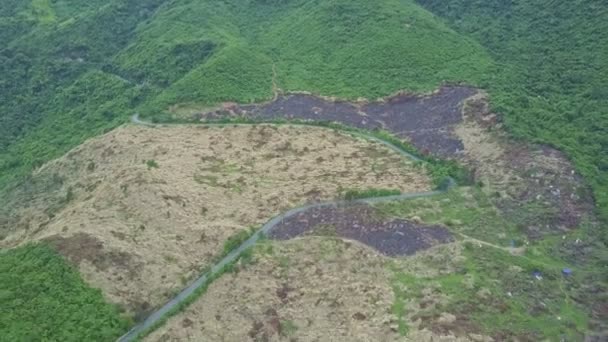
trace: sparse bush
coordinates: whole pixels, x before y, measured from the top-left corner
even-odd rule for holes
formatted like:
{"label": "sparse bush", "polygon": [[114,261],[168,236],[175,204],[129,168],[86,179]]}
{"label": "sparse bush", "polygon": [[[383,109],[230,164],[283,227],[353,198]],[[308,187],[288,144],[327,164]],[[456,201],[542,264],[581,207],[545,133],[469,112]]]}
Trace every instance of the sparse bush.
{"label": "sparse bush", "polygon": [[297,325],[291,320],[284,320],[280,322],[280,331],[281,335],[289,337],[294,335],[298,329]]}
{"label": "sparse bush", "polygon": [[148,160],[147,159],[146,164],[149,170],[153,168],[159,168],[159,167],[158,163],[154,160]]}
{"label": "sparse bush", "polygon": [[96,169],[96,165],[95,162],[91,161],[92,162],[89,162],[87,166],[87,170],[90,172],[94,171]]}

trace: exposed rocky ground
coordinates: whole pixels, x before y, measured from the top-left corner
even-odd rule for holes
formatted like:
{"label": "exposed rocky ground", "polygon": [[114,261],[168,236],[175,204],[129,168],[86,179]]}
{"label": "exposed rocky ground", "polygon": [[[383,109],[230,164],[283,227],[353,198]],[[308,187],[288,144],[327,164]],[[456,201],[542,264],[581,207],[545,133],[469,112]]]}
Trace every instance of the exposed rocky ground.
{"label": "exposed rocky ground", "polygon": [[107,298],[141,317],[154,307],[167,300],[220,254],[224,244],[230,237],[251,227],[259,227],[272,217],[286,210],[306,203],[335,198],[341,189],[380,187],[410,192],[430,190],[430,182],[423,170],[382,145],[355,138],[326,129],[260,126],[215,128],[179,126],[160,129],[126,126],[88,142],[39,170],[29,183],[12,191],[0,213],[1,246],[10,247],[33,241],[46,240],[77,266],[88,283],[102,289]]}

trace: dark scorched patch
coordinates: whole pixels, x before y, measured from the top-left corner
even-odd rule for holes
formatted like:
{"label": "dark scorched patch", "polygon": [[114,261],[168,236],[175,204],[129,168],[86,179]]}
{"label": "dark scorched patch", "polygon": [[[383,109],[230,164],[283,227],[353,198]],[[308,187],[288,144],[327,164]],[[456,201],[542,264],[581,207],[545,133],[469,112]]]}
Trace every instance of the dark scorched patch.
{"label": "dark scorched patch", "polygon": [[270,232],[269,237],[278,240],[286,240],[301,236],[314,235],[327,235],[356,240],[371,247],[388,256],[396,256],[411,255],[421,250],[427,249],[435,245],[453,241],[452,235],[445,227],[439,226],[424,225],[401,219],[387,220],[379,219],[375,209],[367,205],[358,204],[342,207],[330,207],[314,208],[289,218],[279,224]]}
{"label": "dark scorched patch", "polygon": [[376,129],[384,129],[411,141],[413,145],[422,151],[445,157],[453,156],[463,150],[463,143],[452,134],[453,127],[462,121],[462,108],[464,100],[476,94],[477,89],[461,86],[446,86],[429,95],[416,95],[402,94],[378,102],[357,102],[335,101],[305,94],[291,94],[279,96],[275,101],[258,105],[231,105],[215,111],[200,114],[200,119],[206,120],[237,116],[263,120],[284,119],[292,119],[316,121],[335,122],[354,127],[371,130]]}

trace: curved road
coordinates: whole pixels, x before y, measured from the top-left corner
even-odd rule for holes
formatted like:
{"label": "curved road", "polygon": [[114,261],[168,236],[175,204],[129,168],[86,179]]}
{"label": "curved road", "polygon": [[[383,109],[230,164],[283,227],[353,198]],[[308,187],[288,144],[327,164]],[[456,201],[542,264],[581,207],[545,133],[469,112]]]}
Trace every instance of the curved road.
{"label": "curved road", "polygon": [[[197,290],[205,285],[211,277],[221,271],[224,267],[237,260],[240,255],[246,250],[254,245],[263,235],[267,234],[278,224],[284,220],[298,214],[313,208],[334,207],[347,204],[358,203],[374,204],[399,200],[407,200],[438,195],[446,192],[451,188],[456,186],[456,182],[450,178],[448,185],[445,189],[441,190],[417,193],[412,193],[390,196],[369,198],[350,201],[339,200],[335,201],[307,205],[292,209],[273,218],[248,239],[218,262],[207,272],[182,291],[175,297],[149,316],[142,322],[133,327],[130,331],[118,339],[118,342],[129,342],[137,339],[139,335],[147,330],[163,319],[163,317],[183,302]],[[392,150],[407,158],[417,161],[422,160],[402,150],[396,146],[390,143],[370,135],[359,133],[347,132],[350,134],[383,144]],[[138,114],[134,114],[131,119],[131,123],[152,127],[162,127],[164,124],[156,124],[144,121],[140,119]],[[213,126],[251,126],[253,123],[236,124],[210,123],[200,125]],[[306,125],[301,123],[293,125]]]}

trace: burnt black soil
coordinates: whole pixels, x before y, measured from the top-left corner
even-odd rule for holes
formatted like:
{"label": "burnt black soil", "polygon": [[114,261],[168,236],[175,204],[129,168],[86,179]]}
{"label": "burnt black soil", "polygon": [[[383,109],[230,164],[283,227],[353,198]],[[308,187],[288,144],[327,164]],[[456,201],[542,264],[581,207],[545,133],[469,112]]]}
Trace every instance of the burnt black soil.
{"label": "burnt black soil", "polygon": [[424,225],[401,219],[389,220],[379,219],[375,209],[367,205],[358,204],[342,207],[330,207],[314,208],[289,218],[275,227],[268,236],[272,239],[286,240],[301,236],[314,235],[326,235],[356,240],[369,246],[388,256],[396,256],[411,255],[421,250],[427,249],[435,245],[453,241],[453,235],[444,227],[440,226]]}
{"label": "burnt black soil", "polygon": [[461,86],[444,86],[431,95],[398,95],[383,101],[364,103],[340,101],[334,101],[307,94],[292,94],[279,96],[276,100],[269,103],[257,105],[235,105],[201,115],[201,119],[214,119],[237,116],[266,120],[279,119],[292,119],[335,122],[363,129],[384,129],[409,140],[421,151],[444,157],[452,157],[463,149],[463,144],[451,133],[453,126],[461,122],[463,101],[477,93],[477,89]]}

